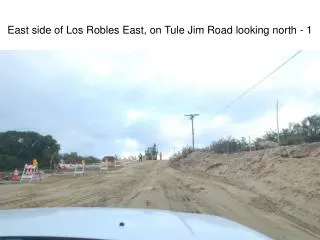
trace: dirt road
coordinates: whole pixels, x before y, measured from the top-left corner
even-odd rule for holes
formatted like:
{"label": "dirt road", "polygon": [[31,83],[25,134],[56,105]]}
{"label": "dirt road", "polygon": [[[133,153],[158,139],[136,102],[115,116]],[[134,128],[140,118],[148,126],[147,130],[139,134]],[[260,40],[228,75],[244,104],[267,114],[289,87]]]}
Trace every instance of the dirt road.
{"label": "dirt road", "polygon": [[96,173],[90,173],[86,176],[56,176],[44,179],[41,183],[23,184],[12,184],[0,185],[0,209],[31,207],[52,207],[75,206],[98,206],[164,209],[200,213],[206,213],[221,216],[233,220],[257,230],[275,239],[320,239],[320,233],[318,228],[309,227],[307,223],[298,223],[277,211],[268,211],[270,204],[255,193],[218,181],[203,178],[199,176],[192,175],[170,168],[166,161],[151,161],[130,166],[117,170],[104,173],[100,176]]}

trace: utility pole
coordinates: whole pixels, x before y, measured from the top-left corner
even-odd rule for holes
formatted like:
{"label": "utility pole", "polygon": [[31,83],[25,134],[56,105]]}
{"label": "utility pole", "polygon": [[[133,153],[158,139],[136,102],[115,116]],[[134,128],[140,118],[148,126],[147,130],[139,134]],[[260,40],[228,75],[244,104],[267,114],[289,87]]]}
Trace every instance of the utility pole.
{"label": "utility pole", "polygon": [[277,99],[276,106],[276,110],[277,124],[277,133],[278,137],[277,135],[278,139],[278,143],[280,146],[280,140],[279,125],[279,115],[278,117],[279,113],[278,115],[279,106],[279,102]]}
{"label": "utility pole", "polygon": [[194,127],[193,120],[195,116],[199,116],[199,114],[186,114],[185,116],[189,117],[191,121],[192,125],[192,141],[193,151],[194,149]]}

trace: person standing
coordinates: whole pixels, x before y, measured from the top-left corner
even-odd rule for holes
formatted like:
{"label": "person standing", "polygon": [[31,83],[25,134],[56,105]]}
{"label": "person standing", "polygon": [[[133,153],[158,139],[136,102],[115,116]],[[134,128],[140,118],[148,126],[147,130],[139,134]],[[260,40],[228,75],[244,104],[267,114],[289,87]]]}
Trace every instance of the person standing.
{"label": "person standing", "polygon": [[142,154],[140,152],[139,157],[139,162],[142,162]]}

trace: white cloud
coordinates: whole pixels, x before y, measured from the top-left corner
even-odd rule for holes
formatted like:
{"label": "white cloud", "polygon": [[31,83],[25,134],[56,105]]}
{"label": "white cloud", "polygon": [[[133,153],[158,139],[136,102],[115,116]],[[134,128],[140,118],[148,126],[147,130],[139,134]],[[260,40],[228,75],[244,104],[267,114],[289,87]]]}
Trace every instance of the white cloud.
{"label": "white cloud", "polygon": [[93,76],[99,76],[97,77],[103,76],[101,77],[109,76],[113,73],[112,72],[116,70],[114,65],[112,61],[107,59],[96,59],[95,61],[91,61],[87,66],[89,70],[90,75]]}
{"label": "white cloud", "polygon": [[148,49],[142,71],[138,71],[133,77],[140,80],[149,81],[156,83],[161,83],[156,86],[160,88],[187,88],[206,92],[211,91],[219,91],[226,88],[231,89],[241,89],[249,87],[262,78],[289,57],[293,53],[290,51],[280,51],[276,49],[272,51],[269,49],[248,51],[245,49],[232,49],[228,50],[222,49],[210,48],[206,45],[199,45],[195,48],[191,48],[183,44],[175,45],[164,48],[152,49]]}
{"label": "white cloud", "polygon": [[61,151],[64,152],[71,151],[80,153],[80,154],[84,152],[88,154],[87,150],[91,148],[93,148],[96,143],[95,139],[88,135],[84,134],[80,132],[75,129],[65,129],[57,132],[57,135],[61,136],[59,140],[59,142],[61,145]]}
{"label": "white cloud", "polygon": [[195,48],[190,48],[187,44],[172,44],[163,48],[159,48],[144,46],[139,48],[135,48],[124,53],[118,53],[114,51],[96,52],[98,51],[64,52],[60,52],[54,55],[59,57],[70,66],[84,73],[84,81],[93,85],[100,84],[112,81],[118,84],[117,74],[121,74],[126,77],[121,84],[133,85],[139,83],[147,83],[152,84],[161,92],[171,89],[191,89],[205,93],[220,91],[226,88],[230,90],[235,89],[246,89],[261,79],[290,56],[293,51],[284,51],[265,49],[259,49],[248,51],[245,49],[234,49],[230,48],[228,51],[224,49],[210,48],[206,45],[200,45]]}
{"label": "white cloud", "polygon": [[227,124],[231,122],[231,118],[227,115],[219,115],[212,118],[209,118],[201,119],[199,124],[198,124],[200,128],[199,130],[202,131],[210,131],[223,127]]}
{"label": "white cloud", "polygon": [[310,94],[311,92],[311,94],[320,89],[320,59],[316,59],[316,60],[305,65],[301,67],[301,71],[299,71],[300,75],[301,82],[303,82],[304,83],[299,86],[296,87],[302,87],[303,89],[303,91],[305,91]]}
{"label": "white cloud", "polygon": [[160,120],[160,130],[162,135],[168,140],[173,141],[186,138],[190,133],[191,129],[189,121],[180,116],[163,116]]}
{"label": "white cloud", "polygon": [[128,138],[124,139],[120,139],[116,140],[116,143],[120,145],[121,145],[121,146],[124,152],[125,151],[134,151],[138,149],[139,148],[139,144],[137,140]]}
{"label": "white cloud", "polygon": [[131,125],[135,122],[139,120],[143,119],[147,117],[147,113],[144,111],[139,110],[135,110],[131,109],[132,110],[128,110],[126,114],[127,118],[126,127],[130,126]]}
{"label": "white cloud", "polygon": [[319,108],[317,103],[312,101],[310,101],[303,99],[290,99],[283,105],[282,106],[280,102],[279,113],[279,124],[280,128],[282,128],[287,127],[290,122],[300,122],[304,118],[313,114],[319,114]]}
{"label": "white cloud", "polygon": [[[260,137],[265,134],[266,131],[271,129],[275,130],[277,128],[276,113],[276,105],[275,105],[274,111],[269,111],[265,113],[259,117],[255,119],[249,120],[243,123],[232,122],[223,126],[220,130],[222,130],[225,134],[225,136],[231,135],[234,137],[239,138],[244,137],[249,138],[247,137],[255,138]],[[318,112],[317,104],[306,100],[302,101],[291,99],[284,103],[279,103],[279,127],[280,129],[288,127],[290,122],[300,122],[305,117]]]}
{"label": "white cloud", "polygon": [[[165,116],[160,120],[161,132],[164,138],[169,142],[172,147],[172,152],[174,147],[177,149],[181,149],[187,145],[191,146],[191,139],[192,133],[191,126],[191,122],[188,118],[181,116]],[[201,138],[202,135],[209,132],[214,132],[215,129],[220,129],[225,127],[231,120],[229,116],[225,115],[220,115],[213,118],[205,115],[205,116],[194,117],[195,140],[195,146],[199,147],[202,144],[198,142],[199,137]]]}
{"label": "white cloud", "polygon": [[116,60],[108,55],[103,55],[96,51],[90,51],[92,52],[84,51],[74,51],[70,51],[60,52],[53,52],[52,55],[57,58],[65,64],[70,69],[72,69],[77,72],[84,74],[82,79],[85,83],[90,84],[100,84],[106,82],[107,80],[106,78],[111,76],[120,70],[117,68],[122,66],[116,62]]}

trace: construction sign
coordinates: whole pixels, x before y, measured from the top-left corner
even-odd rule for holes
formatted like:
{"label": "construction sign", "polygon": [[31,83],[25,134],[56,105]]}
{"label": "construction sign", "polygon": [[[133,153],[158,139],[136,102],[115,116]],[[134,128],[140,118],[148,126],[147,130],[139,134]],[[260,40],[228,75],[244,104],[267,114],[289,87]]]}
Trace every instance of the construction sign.
{"label": "construction sign", "polygon": [[36,167],[37,168],[38,167],[38,163],[37,159],[33,159],[32,161],[32,165]]}

